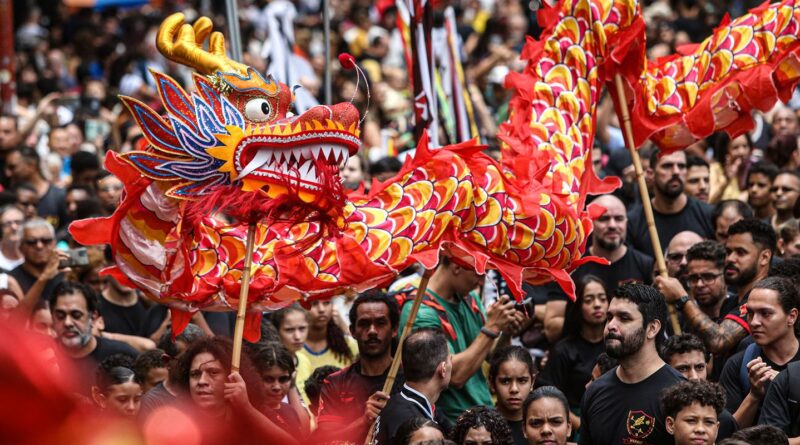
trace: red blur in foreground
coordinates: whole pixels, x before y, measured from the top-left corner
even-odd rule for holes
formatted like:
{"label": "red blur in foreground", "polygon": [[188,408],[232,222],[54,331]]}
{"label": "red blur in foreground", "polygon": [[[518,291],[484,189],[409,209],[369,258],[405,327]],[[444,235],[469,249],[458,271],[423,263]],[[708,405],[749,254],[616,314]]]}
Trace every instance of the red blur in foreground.
{"label": "red blur in foreground", "polygon": [[28,331],[19,321],[8,320],[0,325],[0,392],[2,399],[0,406],[0,443],[10,445],[95,444],[146,445],[189,445],[262,442],[238,425],[238,429],[226,428],[224,422],[216,422],[181,407],[162,407],[138,424],[130,420],[112,416],[101,411],[86,398],[75,393],[79,380],[69,361],[60,357],[58,346],[50,337]]}

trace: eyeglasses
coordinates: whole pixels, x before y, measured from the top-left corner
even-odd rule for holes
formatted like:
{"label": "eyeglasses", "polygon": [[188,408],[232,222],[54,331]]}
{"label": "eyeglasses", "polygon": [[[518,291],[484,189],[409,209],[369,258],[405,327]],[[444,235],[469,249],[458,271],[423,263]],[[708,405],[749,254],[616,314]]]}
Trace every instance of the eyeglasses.
{"label": "eyeglasses", "polygon": [[670,253],[666,255],[666,259],[670,262],[675,263],[681,262],[686,256],[686,254],[684,253],[680,253],[676,252],[674,253]]}
{"label": "eyeglasses", "polygon": [[286,375],[281,376],[276,378],[271,376],[262,376],[263,381],[267,384],[273,384],[277,381],[280,384],[286,384],[290,382],[291,381],[291,377],[287,375]]}
{"label": "eyeglasses", "polygon": [[80,321],[87,315],[84,312],[77,310],[67,312],[62,310],[53,310],[53,316],[55,320],[61,321],[65,320],[68,316],[76,321]]}
{"label": "eyeglasses", "polygon": [[701,280],[707,284],[712,282],[724,274],[720,273],[703,273],[701,274],[691,274],[687,276],[687,280],[689,284],[693,286],[698,284]]}
{"label": "eyeglasses", "polygon": [[50,245],[55,240],[52,238],[28,238],[30,239],[25,239],[24,238],[23,243],[29,246],[35,246],[39,244],[40,243],[45,246]]}
{"label": "eyeglasses", "polygon": [[10,220],[12,221],[7,221],[0,223],[0,225],[4,228],[6,228],[14,226],[20,226],[25,221],[21,220]]}

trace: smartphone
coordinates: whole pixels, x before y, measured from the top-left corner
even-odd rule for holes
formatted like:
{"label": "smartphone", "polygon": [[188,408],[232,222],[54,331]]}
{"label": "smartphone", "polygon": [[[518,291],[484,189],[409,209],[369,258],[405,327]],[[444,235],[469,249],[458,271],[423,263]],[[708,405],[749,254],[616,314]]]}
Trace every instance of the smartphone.
{"label": "smartphone", "polygon": [[70,249],[65,252],[70,256],[68,258],[60,260],[59,264],[59,268],[76,267],[87,266],[89,262],[87,250],[86,248],[78,248],[76,249]]}

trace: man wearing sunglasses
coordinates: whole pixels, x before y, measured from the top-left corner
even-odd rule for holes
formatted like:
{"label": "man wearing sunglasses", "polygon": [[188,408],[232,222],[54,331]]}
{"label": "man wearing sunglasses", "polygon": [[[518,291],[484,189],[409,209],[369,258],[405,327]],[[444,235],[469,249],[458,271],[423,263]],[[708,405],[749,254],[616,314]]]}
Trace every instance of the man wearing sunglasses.
{"label": "man wearing sunglasses", "polygon": [[16,279],[25,295],[24,301],[32,307],[41,299],[49,300],[55,287],[64,280],[64,275],[59,269],[59,260],[68,256],[55,248],[55,231],[52,225],[43,219],[39,218],[34,218],[23,223],[20,250],[25,261],[11,271],[10,275]]}

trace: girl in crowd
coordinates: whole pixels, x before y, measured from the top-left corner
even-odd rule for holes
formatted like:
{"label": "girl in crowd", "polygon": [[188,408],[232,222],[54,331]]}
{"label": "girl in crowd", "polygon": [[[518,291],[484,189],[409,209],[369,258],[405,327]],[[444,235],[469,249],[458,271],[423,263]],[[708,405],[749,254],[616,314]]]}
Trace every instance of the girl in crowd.
{"label": "girl in crowd", "polygon": [[294,305],[283,308],[271,314],[271,321],[276,329],[281,342],[284,346],[293,356],[296,370],[295,383],[301,394],[307,406],[308,400],[305,394],[304,387],[305,382],[310,376],[314,369],[311,364],[307,356],[299,353],[303,348],[308,334],[309,320],[308,312],[295,303]]}
{"label": "girl in crowd", "polygon": [[312,370],[322,366],[330,365],[342,368],[351,365],[358,352],[358,347],[356,342],[344,332],[334,320],[332,303],[328,301],[313,301],[309,310],[309,323],[308,334],[303,349],[299,351],[298,355],[302,355],[309,359]]}
{"label": "girl in crowd", "polygon": [[753,146],[750,136],[746,133],[731,140],[727,133],[718,133],[714,145],[714,156],[716,161],[711,164],[710,171],[710,189],[709,202],[713,204],[725,199],[737,199],[746,201],[746,176],[750,161]]}
{"label": "girl in crowd", "polygon": [[209,428],[203,431],[203,436],[207,443],[219,443],[224,436],[232,443],[278,443],[297,444],[297,438],[287,433],[263,414],[266,403],[263,384],[255,368],[247,355],[241,355],[240,372],[231,372],[232,344],[229,339],[218,337],[204,338],[194,343],[178,358],[173,371],[178,389],[189,396],[189,400],[196,411],[197,426],[202,429]]}
{"label": "girl in crowd", "polygon": [[577,300],[568,307],[565,323],[566,338],[556,343],[550,353],[547,365],[537,377],[536,387],[549,385],[564,389],[573,414],[570,418],[573,430],[577,431],[580,425],[580,402],[585,390],[586,383],[590,381],[593,368],[599,355],[604,351],[603,334],[608,308],[608,293],[602,280],[594,275],[585,275],[577,280],[576,287]]}
{"label": "girl in crowd", "polygon": [[111,356],[102,362],[98,367],[96,375],[96,382],[91,391],[92,399],[101,410],[108,413],[125,417],[134,417],[138,413],[143,392],[140,384],[135,378],[135,372],[131,369],[132,363],[126,355],[124,360],[117,356]]}
{"label": "girl in crowd", "polygon": [[546,443],[558,445],[565,445],[572,431],[569,419],[570,412],[568,402],[564,394],[558,389],[552,386],[544,386],[533,391],[525,401],[523,409],[525,424],[524,430],[527,443],[531,445]]}
{"label": "girl in crowd", "polygon": [[265,394],[265,405],[264,414],[288,433],[296,437],[307,437],[309,430],[309,419],[301,400],[293,379],[295,370],[294,357],[282,344],[271,342],[256,349],[251,356],[264,384]]}
{"label": "girl in crowd", "polygon": [[515,445],[527,445],[523,432],[523,415],[522,410],[524,402],[532,390],[535,375],[533,362],[530,354],[526,349],[519,346],[508,346],[495,352],[490,363],[489,374],[489,385],[491,392],[497,397],[496,409],[509,425]]}
{"label": "girl in crowd", "polygon": [[413,417],[401,424],[397,432],[397,445],[413,445],[421,442],[441,440],[445,438],[442,428],[438,423],[424,417]]}
{"label": "girl in crowd", "polygon": [[452,434],[452,440],[458,445],[515,445],[507,422],[496,410],[482,406],[478,406],[467,410],[459,416]]}

